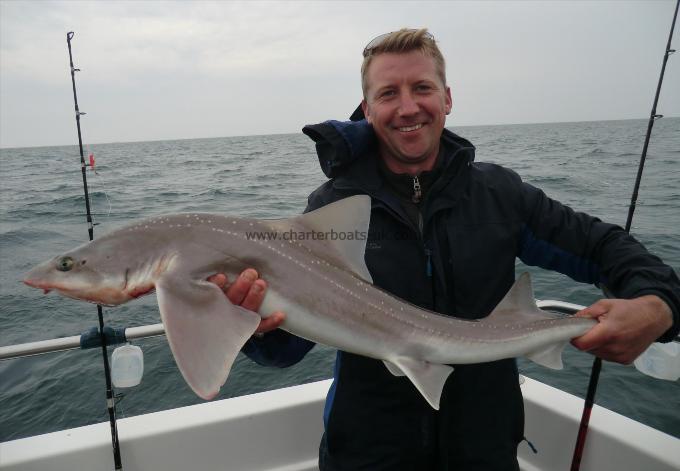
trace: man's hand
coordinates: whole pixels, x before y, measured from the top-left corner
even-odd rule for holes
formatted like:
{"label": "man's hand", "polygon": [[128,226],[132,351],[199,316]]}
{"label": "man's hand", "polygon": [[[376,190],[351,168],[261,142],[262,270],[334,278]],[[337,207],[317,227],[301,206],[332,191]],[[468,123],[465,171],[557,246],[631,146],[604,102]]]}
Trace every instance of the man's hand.
{"label": "man's hand", "polygon": [[[226,275],[221,273],[209,277],[208,281],[214,283],[223,290],[230,301],[234,304],[255,312],[259,310],[265,296],[267,285],[265,281],[259,278],[258,272],[250,268],[243,271],[240,275],[231,285]],[[282,324],[285,319],[285,313],[277,311],[268,317],[262,319],[255,333],[265,333],[276,329]]]}
{"label": "man's hand", "polygon": [[598,323],[587,333],[572,340],[572,344],[577,348],[591,353],[603,359],[629,365],[653,342],[672,326],[672,313],[668,305],[660,297],[653,295],[648,295],[629,300],[621,299],[602,299],[575,314],[577,316],[597,319]]}

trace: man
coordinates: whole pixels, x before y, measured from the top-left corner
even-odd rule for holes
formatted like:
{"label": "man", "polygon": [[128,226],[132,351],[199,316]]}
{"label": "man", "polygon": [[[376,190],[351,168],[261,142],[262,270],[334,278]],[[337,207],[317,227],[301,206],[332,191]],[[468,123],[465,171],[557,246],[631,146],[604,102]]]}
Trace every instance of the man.
{"label": "man", "polygon": [[[361,109],[367,120],[354,123],[326,122],[303,130],[315,140],[323,170],[331,179],[310,195],[308,211],[354,194],[369,194],[373,202],[365,260],[376,285],[412,303],[445,314],[478,319],[488,314],[512,285],[516,256],[529,264],[560,271],[579,281],[604,284],[621,299],[601,300],[577,315],[599,319],[598,325],[572,343],[607,360],[630,364],[654,339],[671,340],[680,329],[680,284],[675,274],[619,228],[574,211],[546,197],[540,190],[523,183],[515,173],[496,165],[476,163],[471,143],[443,128],[452,106],[451,92],[446,83],[444,60],[432,36],[425,30],[402,30],[377,37],[365,48],[362,69],[363,99]],[[325,431],[320,448],[319,464],[322,470],[517,470],[516,447],[523,438],[523,412],[516,363],[511,359],[481,364],[457,366],[445,385],[439,412],[432,409],[406,378],[392,376],[379,361],[340,351],[324,414]],[[260,364],[286,366],[300,360],[314,344],[277,329],[286,315],[278,313],[262,321],[259,330],[264,336],[250,340],[243,351]],[[267,287],[254,270],[246,270],[226,291],[232,302],[257,311]],[[213,281],[226,288],[227,279],[219,274]]]}

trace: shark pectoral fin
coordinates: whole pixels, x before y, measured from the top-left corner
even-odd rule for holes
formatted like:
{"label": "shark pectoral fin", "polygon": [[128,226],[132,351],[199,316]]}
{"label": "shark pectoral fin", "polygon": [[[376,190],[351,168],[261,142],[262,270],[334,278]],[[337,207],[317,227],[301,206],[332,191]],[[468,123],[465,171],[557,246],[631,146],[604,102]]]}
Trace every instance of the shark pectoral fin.
{"label": "shark pectoral fin", "polygon": [[241,348],[255,331],[260,321],[260,315],[230,303],[222,291],[214,284],[166,274],[155,284],[159,307],[167,338],[176,362],[184,378],[195,393],[202,398],[208,400],[215,397],[226,380],[232,365]]}
{"label": "shark pectoral fin", "polygon": [[435,410],[439,410],[439,403],[444,385],[448,377],[454,371],[451,366],[426,362],[406,357],[397,357],[384,362],[389,371],[396,376],[407,376],[427,401]]}
{"label": "shark pectoral fin", "polygon": [[540,365],[553,369],[561,370],[563,368],[562,357],[562,352],[567,342],[559,342],[557,343],[551,344],[544,348],[526,355],[527,358]]}

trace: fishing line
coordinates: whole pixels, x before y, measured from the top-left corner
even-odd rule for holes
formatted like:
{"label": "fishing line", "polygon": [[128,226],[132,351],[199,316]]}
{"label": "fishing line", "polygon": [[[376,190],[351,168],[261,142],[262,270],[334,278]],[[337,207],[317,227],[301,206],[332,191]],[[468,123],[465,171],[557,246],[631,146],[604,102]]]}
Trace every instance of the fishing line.
{"label": "fishing line", "polygon": [[[112,204],[108,194],[105,188],[109,186],[108,183],[101,173],[96,170],[94,153],[92,152],[89,144],[87,144],[88,163],[86,163],[86,167],[89,167],[94,174],[98,180],[102,180],[103,185],[100,185],[100,188],[104,188],[99,190],[103,193],[107,201],[108,205],[108,210],[105,216],[105,219],[109,217],[112,211]],[[94,210],[93,214],[95,215],[98,213]],[[96,221],[93,225],[97,225]]]}
{"label": "fishing line", "polygon": [[[638,170],[629,208],[625,227],[625,231],[629,233],[632,225],[632,220],[637,203],[639,188],[644,167],[649,143],[653,126],[656,120],[664,116],[656,113],[657,105],[664,76],[666,66],[669,56],[676,51],[670,47],[678,12],[680,5],[680,0],[677,0],[673,18],[664,55],[660,74],[653,104],[648,123],[647,131],[639,164]],[[593,364],[586,397],[571,466],[571,471],[579,471],[585,444],[589,422],[602,364],[602,360],[598,357],[596,357]]]}
{"label": "fishing line", "polygon": [[[106,383],[107,410],[109,415],[115,470],[122,470],[120,451],[116,419],[115,400],[113,393],[112,383],[107,350],[107,342],[104,333],[104,329],[103,310],[101,305],[97,305],[98,318],[99,322],[99,331]],[[83,149],[82,137],[80,123],[80,116],[86,114],[79,111],[75,81],[75,73],[81,69],[76,69],[73,64],[71,41],[75,32],[68,32],[66,35],[69,54],[70,69],[72,81],[73,94],[75,107],[75,115],[77,127],[81,166],[85,203],[87,212],[86,216],[88,227],[88,232],[90,241],[94,240],[94,224],[93,224],[87,180],[86,169],[88,165],[85,161]]]}

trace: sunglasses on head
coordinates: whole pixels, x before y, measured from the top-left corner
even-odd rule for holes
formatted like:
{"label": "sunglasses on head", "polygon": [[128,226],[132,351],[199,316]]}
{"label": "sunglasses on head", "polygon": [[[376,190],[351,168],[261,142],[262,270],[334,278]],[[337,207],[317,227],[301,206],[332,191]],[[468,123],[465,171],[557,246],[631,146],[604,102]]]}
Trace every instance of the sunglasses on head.
{"label": "sunglasses on head", "polygon": [[[396,32],[394,31],[382,34],[376,37],[367,44],[363,51],[363,58],[367,57],[372,54],[374,50],[380,46],[389,35],[390,35]],[[425,38],[434,41],[434,38],[432,34],[427,31],[424,35]],[[418,31],[418,29],[408,29],[403,31],[405,31],[410,33]]]}

